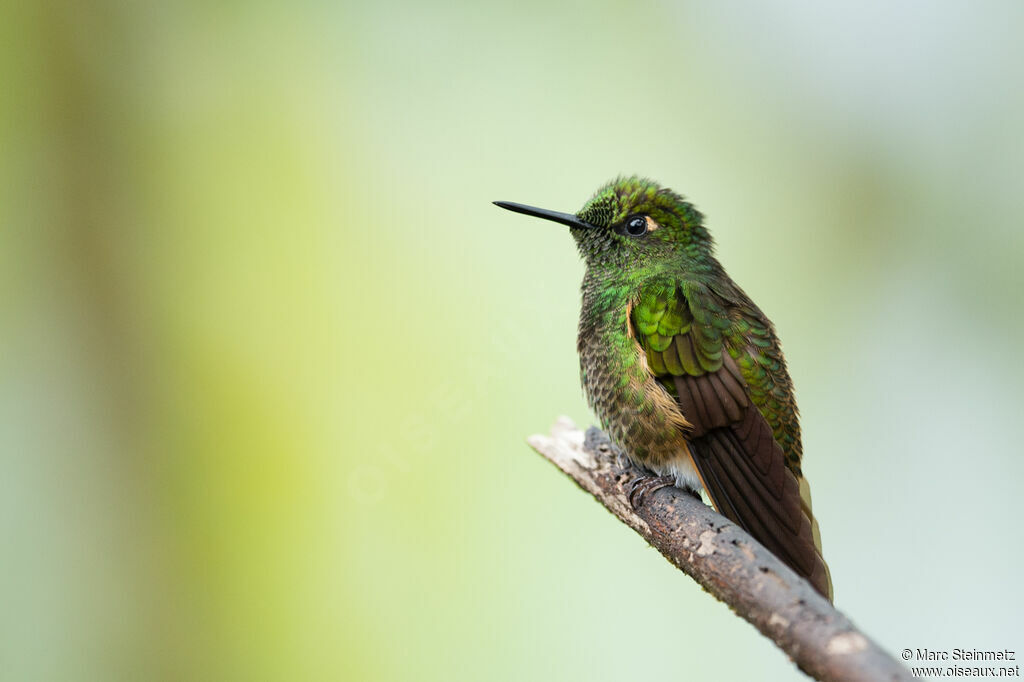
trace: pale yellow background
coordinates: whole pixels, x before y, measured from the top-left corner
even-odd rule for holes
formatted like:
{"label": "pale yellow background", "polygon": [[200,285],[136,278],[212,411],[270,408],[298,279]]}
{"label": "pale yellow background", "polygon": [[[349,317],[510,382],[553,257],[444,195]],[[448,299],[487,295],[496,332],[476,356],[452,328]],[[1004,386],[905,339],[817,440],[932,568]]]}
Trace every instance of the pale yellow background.
{"label": "pale yellow background", "polygon": [[0,21],[0,678],[6,680],[800,680],[784,656],[531,452],[523,441],[564,413],[587,425],[574,346],[581,265],[564,230],[491,207],[500,198],[574,212],[598,185],[620,173],[644,173],[685,193],[706,213],[724,264],[778,325],[795,381],[805,429],[806,466],[841,609],[889,648],[1024,648],[1021,530],[1024,237],[1024,6],[1017,2],[856,2],[827,9],[807,3],[278,3],[54,2],[3,3]]}

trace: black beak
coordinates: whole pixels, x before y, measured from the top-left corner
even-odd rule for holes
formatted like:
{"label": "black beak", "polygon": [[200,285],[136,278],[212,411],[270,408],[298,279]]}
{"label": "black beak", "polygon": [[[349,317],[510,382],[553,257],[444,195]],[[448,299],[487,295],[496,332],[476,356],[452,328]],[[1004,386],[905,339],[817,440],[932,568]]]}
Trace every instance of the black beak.
{"label": "black beak", "polygon": [[557,212],[516,203],[500,201],[495,201],[494,204],[500,207],[511,211],[560,223],[572,227],[588,229],[595,227],[583,221],[582,221],[572,214]]}

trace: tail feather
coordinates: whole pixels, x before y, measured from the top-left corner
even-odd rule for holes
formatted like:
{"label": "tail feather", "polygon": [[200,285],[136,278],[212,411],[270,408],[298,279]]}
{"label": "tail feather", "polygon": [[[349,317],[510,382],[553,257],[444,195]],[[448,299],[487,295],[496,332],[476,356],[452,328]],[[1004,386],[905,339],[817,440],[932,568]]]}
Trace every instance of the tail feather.
{"label": "tail feather", "polygon": [[819,592],[831,601],[833,594],[829,570],[822,556],[820,533],[811,509],[810,491],[806,480],[795,475],[785,464],[785,457],[762,416],[751,406],[747,411],[744,420],[729,427],[712,429],[692,441],[694,461],[713,503],[720,512],[742,527],[800,575],[808,579]]}
{"label": "tail feather", "polygon": [[821,536],[818,522],[813,513],[810,487],[808,481],[803,476],[799,476],[798,479],[802,511],[811,522],[812,537],[814,544],[820,563],[824,570],[824,580],[827,584],[827,596],[830,602],[834,600],[834,592],[829,567],[823,556]]}

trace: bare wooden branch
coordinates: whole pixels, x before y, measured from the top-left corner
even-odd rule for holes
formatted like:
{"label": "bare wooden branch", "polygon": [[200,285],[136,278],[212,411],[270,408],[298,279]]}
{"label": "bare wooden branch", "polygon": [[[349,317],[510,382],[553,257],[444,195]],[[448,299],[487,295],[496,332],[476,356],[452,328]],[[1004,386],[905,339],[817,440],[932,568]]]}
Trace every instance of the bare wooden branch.
{"label": "bare wooden branch", "polygon": [[550,436],[536,435],[528,439],[529,444],[592,495],[622,521],[646,539],[672,563],[778,645],[802,671],[820,681],[879,681],[913,680],[909,671],[868,637],[801,578],[743,530],[692,495],[676,488],[663,488],[645,496],[635,512],[628,501],[629,484],[644,473],[620,457],[604,433],[593,427],[584,434],[565,416],[553,425]]}

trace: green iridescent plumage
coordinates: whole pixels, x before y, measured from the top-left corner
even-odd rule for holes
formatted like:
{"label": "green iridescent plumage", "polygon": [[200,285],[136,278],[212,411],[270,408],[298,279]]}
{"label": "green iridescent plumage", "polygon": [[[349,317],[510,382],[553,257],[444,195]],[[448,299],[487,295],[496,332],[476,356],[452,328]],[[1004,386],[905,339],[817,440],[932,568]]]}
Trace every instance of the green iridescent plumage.
{"label": "green iridescent plumage", "polygon": [[743,527],[831,599],[831,585],[811,507],[809,489],[802,475],[800,429],[791,383],[772,323],[729,277],[714,256],[712,241],[699,212],[679,195],[648,180],[632,177],[606,184],[576,215],[560,214],[515,204],[499,204],[506,208],[567,224],[586,263],[578,340],[584,391],[606,430],[631,460],[660,474],[672,475],[679,485],[706,489],[717,509]]}
{"label": "green iridescent plumage", "polygon": [[[773,434],[785,453],[787,464],[796,476],[801,475],[800,429],[790,381],[771,325],[756,308],[745,311],[740,307],[727,315],[721,305],[707,302],[707,296],[698,295],[693,285],[688,298],[683,287],[673,289],[658,285],[641,291],[639,301],[632,311],[632,322],[652,372],[670,393],[676,392],[671,376],[697,376],[722,369],[722,351],[727,352],[737,363],[754,404],[772,427]],[[702,299],[709,309],[700,308]]]}

